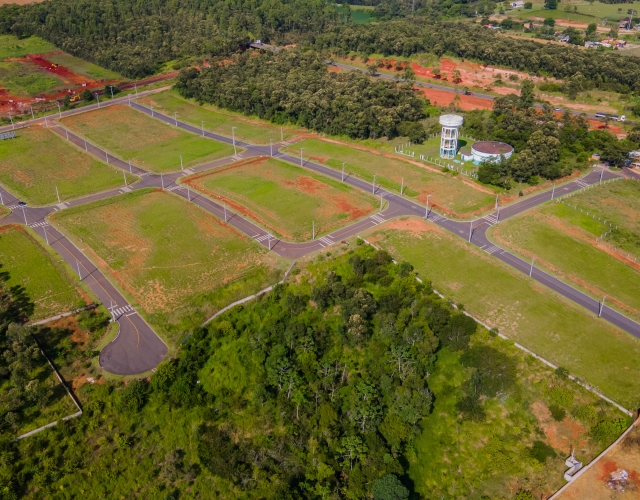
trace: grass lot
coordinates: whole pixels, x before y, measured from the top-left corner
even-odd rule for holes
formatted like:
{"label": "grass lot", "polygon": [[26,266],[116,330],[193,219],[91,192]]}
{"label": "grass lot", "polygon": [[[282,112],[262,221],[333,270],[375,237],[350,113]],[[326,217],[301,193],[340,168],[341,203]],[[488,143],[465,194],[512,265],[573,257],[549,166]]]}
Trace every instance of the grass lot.
{"label": "grass lot", "polygon": [[17,96],[31,96],[39,94],[64,87],[64,83],[59,79],[44,72],[37,66],[33,64],[20,62],[0,62],[0,87],[5,89],[10,93]]}
{"label": "grass lot", "polygon": [[397,258],[411,262],[422,277],[432,280],[438,290],[455,301],[464,304],[466,310],[506,335],[554,363],[565,367],[578,376],[583,378],[620,403],[633,408],[640,400],[640,344],[572,303],[558,296],[485,253],[475,249],[457,238],[421,221],[409,219],[391,225],[389,229],[374,232],[374,239]]}
{"label": "grass lot", "polygon": [[380,206],[377,199],[326,177],[308,172],[303,169],[278,160],[260,158],[233,165],[207,173],[190,177],[184,182],[214,198],[221,198],[236,211],[241,212],[280,236],[295,240],[309,240],[312,236],[311,221],[315,221],[316,235],[328,232],[349,222],[364,216]]}
{"label": "grass lot", "polygon": [[[125,185],[122,170],[113,168],[80,151],[55,133],[39,125],[17,131],[17,138],[0,142],[0,181],[21,199],[37,205],[43,205],[57,203],[56,186],[62,201],[88,194]],[[128,184],[138,179],[135,175],[126,174]]]}
{"label": "grass lot", "polygon": [[575,228],[557,216],[556,212],[562,213],[569,209],[562,205],[554,204],[541,210],[509,219],[498,225],[491,228],[491,235],[499,244],[504,245],[529,259],[535,257],[537,263],[568,281],[578,285],[600,299],[605,295],[610,303],[614,303],[625,312],[631,312],[636,318],[640,317],[640,272],[629,265],[617,259],[596,246],[593,236],[583,230]]}
{"label": "grass lot", "polygon": [[30,38],[20,39],[11,35],[0,35],[0,61],[10,57],[20,57],[29,54],[38,54],[51,52],[59,50],[54,45],[38,37],[34,36],[28,37]]}
{"label": "grass lot", "polygon": [[[557,10],[549,10],[543,9],[544,2],[534,2],[532,10],[526,10],[521,8],[506,14],[511,17],[518,17],[526,19],[532,17],[536,17],[560,19],[590,23],[595,23],[600,19],[606,18],[610,21],[615,21],[627,16],[627,9],[634,8],[632,5],[617,3],[607,4],[599,2],[590,3],[581,1],[570,1],[566,3],[559,4]],[[564,9],[567,4],[570,8],[571,12],[565,12]],[[618,13],[618,8],[622,8],[622,14]],[[577,12],[574,12],[574,7],[577,7]]]}
{"label": "grass lot", "polygon": [[155,172],[163,172],[180,170],[180,155],[182,155],[184,169],[232,155],[234,150],[232,146],[208,139],[183,131],[154,119],[125,105],[115,105],[66,118],[60,120],[64,125],[85,136],[92,142],[125,160],[130,159],[139,166]]}
{"label": "grass lot", "polygon": [[[161,93],[148,96],[139,99],[140,103],[146,106],[151,106],[165,114],[172,116],[176,111],[180,120],[189,123],[198,127],[202,127],[203,121],[205,130],[231,137],[232,133],[232,127],[236,127],[235,136],[237,140],[260,144],[269,144],[271,138],[274,143],[282,141],[280,127],[268,123],[257,118],[249,118],[239,114],[223,110],[219,110],[213,106],[205,105],[201,106],[191,100],[183,99],[176,91],[167,91]],[[283,131],[284,141],[296,135],[291,128],[285,127]]]}
{"label": "grass lot", "polygon": [[[576,226],[598,238],[606,232],[612,230],[605,238],[608,243],[630,254],[640,260],[640,182],[628,180],[623,180],[598,185],[564,200],[564,203],[555,205],[553,209],[549,209],[552,214],[569,224]],[[614,225],[613,230],[608,224]],[[610,223],[605,225],[604,221]]]}
{"label": "grass lot", "polygon": [[95,80],[118,80],[124,78],[117,73],[68,54],[59,54],[57,55],[49,56],[45,59],[54,63],[64,66],[73,72]]}
{"label": "grass lot", "polygon": [[79,288],[66,266],[60,262],[60,258],[44,249],[34,240],[32,236],[19,227],[5,226],[0,229],[0,276],[6,287],[15,289],[17,294],[21,289],[23,298],[34,305],[28,308],[30,320],[34,321],[62,313],[84,305],[85,299],[89,297]]}
{"label": "grass lot", "polygon": [[[591,439],[585,426],[569,415],[569,410],[578,405],[592,405],[609,418],[624,418],[623,414],[574,383],[555,376],[551,369],[498,337],[492,338],[486,333],[477,335],[474,344],[488,346],[517,360],[517,386],[504,396],[487,399],[483,404],[488,417],[484,423],[460,419],[456,403],[462,399],[471,373],[459,361],[460,353],[453,353],[447,349],[440,351],[435,371],[429,376],[429,386],[436,396],[433,411],[421,423],[422,430],[414,442],[415,455],[408,470],[417,492],[425,498],[513,498],[514,492],[521,488],[532,491],[534,498],[545,497],[563,485],[564,460],[570,453],[570,448],[576,446],[575,455],[586,464],[606,446]],[[549,407],[554,404],[549,388],[550,382],[570,393],[570,403],[566,409],[567,417],[557,422],[550,414]],[[551,448],[547,460],[534,459],[532,451],[535,441]]]}
{"label": "grass lot", "polygon": [[373,181],[373,174],[377,175],[377,183],[388,190],[398,192],[404,178],[405,195],[416,198],[424,204],[427,194],[433,194],[430,200],[434,206],[449,214],[456,215],[470,214],[489,207],[494,199],[493,195],[469,184],[458,178],[412,164],[395,158],[356,149],[350,146],[332,143],[316,139],[308,139],[287,148],[288,153],[299,155],[300,148],[303,148],[303,156],[319,162],[338,170],[342,169],[342,162],[346,162],[345,171],[367,181]]}
{"label": "grass lot", "polygon": [[230,303],[274,283],[285,265],[262,247],[205,212],[175,196],[165,192],[145,190],[56,213],[50,218],[75,238],[76,244],[94,256],[95,260],[132,300],[141,306],[141,311],[158,332],[174,347],[184,335],[211,314]]}

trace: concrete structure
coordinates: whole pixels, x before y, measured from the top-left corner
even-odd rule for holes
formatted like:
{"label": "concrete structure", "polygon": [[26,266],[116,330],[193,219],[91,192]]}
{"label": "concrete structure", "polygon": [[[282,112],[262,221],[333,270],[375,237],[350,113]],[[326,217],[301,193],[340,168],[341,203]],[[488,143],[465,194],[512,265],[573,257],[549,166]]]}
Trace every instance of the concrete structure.
{"label": "concrete structure", "polygon": [[564,475],[564,479],[568,482],[572,481],[578,471],[582,469],[583,466],[581,462],[574,457],[574,451],[572,450],[571,456],[566,459],[565,464],[569,468],[565,471]]}
{"label": "concrete structure", "polygon": [[457,154],[458,130],[463,123],[463,117],[452,114],[447,114],[440,117],[439,122],[442,126],[440,150],[440,157],[444,159],[453,159]]}
{"label": "concrete structure", "polygon": [[481,141],[471,145],[471,150],[474,163],[479,164],[486,162],[492,162],[492,163],[501,161],[501,157],[508,158],[514,153],[514,148],[506,143],[495,141]]}

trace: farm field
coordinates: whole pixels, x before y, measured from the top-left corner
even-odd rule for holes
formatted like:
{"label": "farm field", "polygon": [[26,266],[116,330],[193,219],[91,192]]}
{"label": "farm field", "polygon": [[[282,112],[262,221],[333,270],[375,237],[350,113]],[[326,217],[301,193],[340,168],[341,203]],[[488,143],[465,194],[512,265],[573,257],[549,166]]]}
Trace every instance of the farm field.
{"label": "farm field", "polygon": [[130,158],[132,162],[143,168],[156,172],[180,171],[180,155],[182,155],[184,169],[233,155],[233,147],[210,139],[206,139],[173,127],[124,105],[114,105],[105,108],[63,118],[61,123],[104,149],[126,161]]}
{"label": "farm field", "polygon": [[[521,489],[533,492],[533,498],[546,498],[563,485],[564,460],[575,446],[575,457],[586,463],[590,461],[610,443],[594,440],[589,431],[595,422],[584,422],[571,414],[581,411],[600,412],[599,418],[605,420],[626,419],[625,414],[600,400],[574,382],[559,377],[548,367],[498,337],[492,337],[486,331],[476,334],[473,344],[476,348],[515,360],[517,380],[506,397],[487,398],[483,406],[486,416],[485,422],[461,417],[457,404],[463,399],[471,371],[460,362],[460,352],[452,352],[447,348],[439,351],[436,368],[429,378],[429,387],[436,395],[433,411],[421,421],[421,431],[414,441],[415,457],[410,463],[409,472],[417,492],[428,498],[514,498],[513,493]],[[559,413],[558,418],[553,418],[550,408]],[[464,477],[457,473],[460,469],[464,470]]]}
{"label": "farm field", "polygon": [[346,162],[345,172],[371,182],[375,173],[377,183],[390,191],[399,192],[404,178],[405,195],[416,198],[422,203],[426,203],[426,196],[431,193],[430,203],[435,207],[450,215],[464,216],[489,208],[494,200],[494,194],[472,183],[395,158],[360,150],[350,146],[314,139],[308,139],[286,148],[291,155],[299,155],[300,148],[303,148],[303,156],[338,170],[342,169],[342,162]]}
{"label": "farm field", "polygon": [[[610,21],[616,21],[627,16],[627,10],[629,6],[625,4],[613,3],[609,4],[598,2],[591,3],[582,1],[571,1],[561,6],[559,5],[557,10],[545,10],[543,2],[534,2],[531,10],[522,9],[518,9],[514,11],[507,12],[507,16],[527,19],[533,17],[564,19],[571,21],[577,21],[587,23],[596,23],[600,20],[606,18]],[[564,8],[569,5],[571,12],[565,12]],[[577,11],[574,11],[574,7],[577,7]],[[621,8],[621,14],[617,11]]]}
{"label": "farm field", "polygon": [[65,67],[76,74],[85,76],[92,80],[105,80],[110,81],[123,79],[122,76],[115,72],[101,67],[97,65],[65,53],[61,53],[48,56],[45,56],[47,60]]}
{"label": "farm field", "polygon": [[[21,199],[35,205],[44,205],[57,203],[56,186],[62,201],[125,185],[122,171],[111,167],[82,152],[74,146],[66,143],[65,139],[49,129],[39,126],[32,126],[17,132],[15,139],[0,141],[0,182]],[[128,183],[134,182],[139,177],[126,173]]]}
{"label": "farm field", "polygon": [[5,288],[12,289],[25,301],[30,304],[26,309],[31,321],[47,318],[82,306],[87,302],[91,301],[86,293],[76,285],[76,282],[65,265],[60,263],[58,258],[40,246],[32,236],[19,227],[15,226],[5,226],[0,229],[0,271]]}
{"label": "farm field", "polygon": [[490,235],[498,244],[509,248],[527,259],[535,258],[538,265],[557,275],[562,279],[578,286],[600,300],[606,295],[609,305],[615,305],[625,313],[640,318],[640,266],[633,268],[633,262],[626,263],[609,254],[596,244],[594,236],[585,231],[572,225],[560,217],[569,209],[563,205],[554,204],[541,210],[515,217],[491,228]]}
{"label": "farm field", "polygon": [[640,343],[606,323],[597,321],[594,316],[477,249],[431,225],[419,220],[408,219],[393,223],[386,229],[368,232],[375,241],[397,258],[411,262],[422,277],[433,281],[435,287],[456,302],[464,305],[467,311],[514,340],[559,366],[564,366],[572,373],[584,379],[621,404],[630,407],[636,404],[640,386],[637,381],[640,374]]}
{"label": "farm field", "polygon": [[[204,126],[205,130],[227,136],[232,138],[232,127],[235,127],[235,139],[257,144],[269,144],[270,140],[276,143],[282,141],[280,127],[256,118],[250,118],[225,110],[219,110],[209,105],[199,105],[193,101],[182,98],[176,91],[168,91],[140,98],[139,102],[146,106],[152,106],[159,111],[170,116],[177,114],[180,120],[198,127]],[[282,137],[286,140],[294,136],[295,132],[289,127],[284,127]]]}
{"label": "farm field", "polygon": [[51,217],[52,221],[71,234],[78,246],[93,256],[95,260],[132,300],[139,304],[142,312],[157,332],[173,346],[207,317],[228,304],[276,282],[285,264],[247,237],[238,233],[213,216],[169,193],[162,191],[141,190],[110,200],[105,200],[55,213]]}
{"label": "farm field", "polygon": [[199,174],[186,178],[183,182],[215,199],[220,199],[227,203],[233,211],[242,213],[280,236],[290,240],[309,240],[312,236],[311,222],[315,221],[315,236],[330,231],[368,214],[379,207],[379,201],[373,197],[359,192],[348,186],[282,161],[266,158],[252,159],[207,173]]}

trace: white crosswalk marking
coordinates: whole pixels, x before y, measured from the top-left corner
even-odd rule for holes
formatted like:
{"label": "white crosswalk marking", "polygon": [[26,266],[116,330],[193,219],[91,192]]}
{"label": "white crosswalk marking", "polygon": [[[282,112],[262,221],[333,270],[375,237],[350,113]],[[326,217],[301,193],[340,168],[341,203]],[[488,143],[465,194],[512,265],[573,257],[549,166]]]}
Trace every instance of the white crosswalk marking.
{"label": "white crosswalk marking", "polygon": [[184,173],[188,175],[190,175],[194,173],[195,172],[191,169],[187,169],[183,171],[185,172]]}
{"label": "white crosswalk marking", "polygon": [[168,191],[171,191],[183,189],[182,186],[173,184],[175,185],[173,185],[167,188]]}
{"label": "white crosswalk marking", "polygon": [[42,222],[32,223],[34,224],[29,224],[29,227],[33,228],[38,227],[40,227],[49,226],[48,222],[44,221],[40,221]]}
{"label": "white crosswalk marking", "polygon": [[[261,242],[267,240],[268,240],[270,235],[267,233],[265,234],[254,236],[254,239],[259,242]],[[271,236],[271,240],[275,240],[276,239],[272,234]]]}
{"label": "white crosswalk marking", "polygon": [[11,205],[6,208],[9,208],[11,210],[15,210],[20,207],[19,206],[18,204],[13,204],[15,205]]}
{"label": "white crosswalk marking", "polygon": [[150,175],[150,172],[145,171],[143,172],[135,174],[139,176],[141,177],[145,177],[144,176]]}
{"label": "white crosswalk marking", "polygon": [[331,238],[330,234],[317,240],[320,244],[321,246],[326,247],[324,246],[329,246],[335,243]]}
{"label": "white crosswalk marking", "polygon": [[232,158],[234,161],[238,161],[242,159],[244,159],[239,155],[236,155],[232,156]]}
{"label": "white crosswalk marking", "polygon": [[484,249],[487,253],[491,254],[502,251],[500,248],[495,246],[496,245],[492,245]]}
{"label": "white crosswalk marking", "polygon": [[120,307],[119,307],[112,309],[112,314],[114,317],[118,317],[126,313],[128,313],[135,312],[131,305],[127,304],[127,305]]}
{"label": "white crosswalk marking", "polygon": [[589,184],[581,180],[577,180],[574,182],[580,186],[580,187],[584,187],[589,186]]}
{"label": "white crosswalk marking", "polygon": [[490,225],[493,225],[497,223],[498,221],[497,216],[493,214],[490,214],[482,218]]}
{"label": "white crosswalk marking", "polygon": [[371,216],[370,218],[376,225],[387,221],[381,216],[376,214],[376,215]]}
{"label": "white crosswalk marking", "polygon": [[438,222],[442,220],[445,220],[445,218],[437,214],[430,213],[428,219],[434,222]]}

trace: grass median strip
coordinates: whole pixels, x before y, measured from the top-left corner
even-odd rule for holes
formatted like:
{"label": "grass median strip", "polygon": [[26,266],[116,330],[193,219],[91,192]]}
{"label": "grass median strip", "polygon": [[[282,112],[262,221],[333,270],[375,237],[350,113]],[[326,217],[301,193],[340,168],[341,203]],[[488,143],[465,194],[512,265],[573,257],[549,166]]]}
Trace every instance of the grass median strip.
{"label": "grass median strip", "polygon": [[437,289],[456,302],[463,303],[467,311],[531,350],[584,379],[624,406],[634,407],[640,392],[640,343],[584,310],[510,268],[488,255],[428,223],[415,219],[407,219],[392,223],[384,229],[369,231],[374,240],[398,259],[410,261],[423,278],[432,280]]}
{"label": "grass median strip", "polygon": [[156,330],[173,346],[208,316],[230,303],[274,283],[282,274],[286,264],[253,241],[199,208],[171,194],[161,191],[144,190],[56,213],[51,218],[74,238],[81,249],[86,250],[131,299],[140,305],[141,311]]}
{"label": "grass median strip", "polygon": [[298,156],[302,147],[304,157],[319,162],[340,171],[345,161],[345,173],[356,176],[371,183],[376,174],[376,183],[384,188],[397,193],[404,184],[404,195],[418,199],[423,204],[428,194],[432,194],[430,203],[448,214],[457,215],[469,214],[490,207],[494,199],[494,195],[459,178],[455,178],[396,158],[359,149],[348,145],[316,139],[307,139],[286,148],[287,153]]}
{"label": "grass median strip", "polygon": [[124,105],[113,105],[108,107],[64,118],[60,122],[93,143],[126,161],[130,159],[140,167],[156,172],[179,171],[181,167],[181,155],[184,169],[233,155],[233,146],[195,135],[162,122]]}
{"label": "grass median strip", "polygon": [[[57,191],[62,201],[105,190],[124,186],[124,179],[122,171],[109,166],[80,151],[50,129],[36,125],[17,131],[15,139],[0,142],[0,181],[22,200],[34,205],[44,205],[58,203]],[[134,182],[138,176],[126,174],[128,183]]]}
{"label": "grass median strip", "polygon": [[192,176],[184,181],[197,190],[228,204],[231,209],[249,217],[268,228],[276,234],[290,240],[309,240],[312,236],[312,221],[315,221],[315,235],[325,233],[366,215],[379,207],[379,201],[372,196],[357,191],[349,186],[282,161],[273,159],[257,158],[235,164],[204,174]]}

